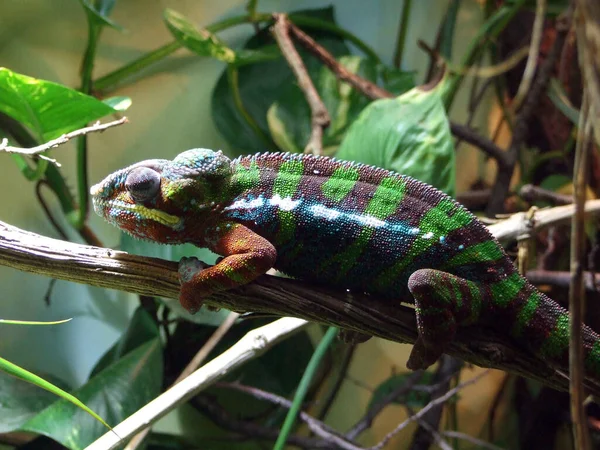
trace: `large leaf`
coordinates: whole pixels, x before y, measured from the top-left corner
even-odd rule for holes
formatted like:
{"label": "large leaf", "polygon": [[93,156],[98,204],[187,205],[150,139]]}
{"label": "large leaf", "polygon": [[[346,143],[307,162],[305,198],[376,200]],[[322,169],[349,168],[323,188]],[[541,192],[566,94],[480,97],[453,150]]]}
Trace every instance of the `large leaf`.
{"label": "large leaf", "polygon": [[0,371],[0,433],[12,431],[18,428],[28,420],[50,404],[58,399],[55,395],[34,385]]}
{"label": "large leaf", "polygon": [[[323,143],[325,150],[325,154],[333,154],[343,138],[348,128],[371,100],[345,82],[340,82],[327,67],[322,66],[313,81],[329,113],[331,121],[323,136]],[[303,151],[311,134],[311,112],[303,93],[296,83],[290,83],[281,96],[269,109],[267,116],[270,133],[280,150],[299,153]],[[378,67],[375,61],[357,56],[343,56],[337,59],[347,70],[373,82],[378,80]],[[396,93],[406,92],[414,86],[412,73],[403,72],[385,69],[384,80],[388,81]]]}
{"label": "large leaf", "polygon": [[67,132],[83,127],[88,123],[117,111],[101,101],[56,83],[37,79],[13,72],[5,68],[0,68],[0,110],[29,128],[35,135],[38,140],[44,142],[58,137]]}
{"label": "large leaf", "polygon": [[[265,135],[269,134],[267,119],[267,111],[275,101],[281,101],[295,79],[287,63],[282,57],[277,60],[256,64],[247,64],[239,68],[239,90],[244,107],[257,123]],[[224,71],[212,94],[212,115],[216,126],[225,139],[230,143],[237,155],[241,154],[269,150],[244,119],[234,104],[226,71]],[[310,35],[337,57],[351,52],[339,36],[323,31],[311,31]],[[244,48],[257,51],[273,45],[274,41],[268,29],[264,29],[245,44]],[[298,46],[298,50],[301,55],[312,79],[319,75],[322,64]],[[319,18],[333,23],[333,7],[296,13],[307,16]]]}
{"label": "large leaf", "polygon": [[416,88],[394,99],[384,99],[376,101],[367,106],[348,131],[336,156],[341,159],[357,161],[396,171],[428,183],[451,195],[455,193],[455,158],[453,142],[441,95],[444,83],[442,82],[434,89],[427,91]]}
{"label": "large leaf", "polygon": [[[154,339],[139,347],[94,377],[85,385],[73,393],[82,401],[113,425],[117,424],[158,395],[161,389],[163,364],[160,340]],[[85,413],[63,399],[52,404],[26,423],[21,429],[46,435],[73,450],[83,449],[106,431],[103,426]]]}
{"label": "large leaf", "polygon": [[[120,249],[131,253],[150,257],[154,257],[178,262],[181,258],[194,256],[208,264],[214,264],[218,256],[206,248],[201,249],[191,244],[177,245],[164,245],[149,241],[144,241],[135,239],[126,233],[122,233]],[[161,300],[176,314],[182,318],[195,323],[214,326],[218,326],[225,318],[229,314],[228,310],[222,309],[218,311],[210,311],[206,308],[201,308],[201,310],[193,315],[188,312],[180,305],[178,301],[171,299],[162,298]]]}
{"label": "large leaf", "polygon": [[117,361],[131,351],[149,341],[160,337],[157,325],[148,312],[143,307],[138,307],[129,323],[127,330],[121,337],[100,359],[96,364],[90,376],[92,377]]}

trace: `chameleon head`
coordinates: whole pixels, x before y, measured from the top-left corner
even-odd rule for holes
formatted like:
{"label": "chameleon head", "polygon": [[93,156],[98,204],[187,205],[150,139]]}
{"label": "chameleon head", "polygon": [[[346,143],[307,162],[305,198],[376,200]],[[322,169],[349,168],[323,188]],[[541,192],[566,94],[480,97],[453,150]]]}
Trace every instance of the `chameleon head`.
{"label": "chameleon head", "polygon": [[172,161],[159,159],[143,161],[113,173],[91,188],[91,192],[94,210],[108,221],[137,238],[152,240],[165,243],[179,243],[185,240],[187,235],[205,224],[225,197],[231,173],[230,160],[220,151],[216,152],[208,149],[192,149],[178,155]]}

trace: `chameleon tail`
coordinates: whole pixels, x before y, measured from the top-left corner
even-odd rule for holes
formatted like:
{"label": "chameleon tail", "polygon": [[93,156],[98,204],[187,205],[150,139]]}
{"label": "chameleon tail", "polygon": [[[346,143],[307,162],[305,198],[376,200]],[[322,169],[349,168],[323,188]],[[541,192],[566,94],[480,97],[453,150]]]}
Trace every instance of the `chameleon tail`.
{"label": "chameleon tail", "polygon": [[[514,304],[515,315],[513,328],[511,332],[512,337],[525,343],[533,351],[547,361],[556,363],[562,367],[569,367],[569,313],[556,302],[539,291],[524,279],[523,288],[515,297]],[[600,381],[600,335],[586,325],[582,325],[582,342],[584,354],[584,367],[586,374]]]}
{"label": "chameleon tail", "polygon": [[[499,331],[506,333],[506,324],[513,324],[510,336],[553,365],[566,368],[569,362],[569,313],[557,303],[539,291],[515,271],[495,282],[480,283],[468,280],[447,272],[431,269],[419,269],[410,276],[408,286],[414,298],[419,335],[407,364],[411,370],[423,369],[434,363],[444,351],[445,347],[454,337],[457,327],[483,323],[496,327],[501,327]],[[585,360],[585,370],[588,375],[600,381],[600,335],[587,326],[582,325],[582,337]]]}

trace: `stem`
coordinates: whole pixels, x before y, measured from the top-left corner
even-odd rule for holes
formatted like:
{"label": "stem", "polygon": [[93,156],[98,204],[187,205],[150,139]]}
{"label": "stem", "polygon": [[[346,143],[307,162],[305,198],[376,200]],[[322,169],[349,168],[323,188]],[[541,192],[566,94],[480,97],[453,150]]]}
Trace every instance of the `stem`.
{"label": "stem", "polygon": [[[76,164],[77,172],[77,187],[78,213],[72,224],[76,230],[81,230],[87,218],[89,206],[87,148],[87,137],[84,135],[77,140],[77,160]],[[82,64],[81,73],[81,92],[89,95],[92,87],[92,75],[97,46],[102,29],[102,25],[96,25],[93,19],[88,16],[88,41]]]}
{"label": "stem", "polygon": [[227,75],[229,87],[231,92],[232,98],[239,114],[243,117],[249,127],[253,130],[256,135],[263,143],[267,149],[272,149],[277,147],[274,144],[263,132],[259,125],[244,107],[239,88],[239,73],[238,68],[231,64],[227,68]]}
{"label": "stem", "polygon": [[[163,59],[182,47],[182,44],[177,41],[173,41],[158,48],[125,65],[120,68],[101,77],[96,80],[93,85],[95,90],[104,92],[105,93],[111,90],[124,79]],[[371,59],[378,63],[382,63],[380,59],[373,49],[353,34],[329,22],[300,15],[291,14],[289,17],[292,22],[298,25],[311,29],[323,30],[331,32],[351,42],[362,51]],[[247,23],[251,23],[272,22],[272,14],[254,14],[252,15],[242,15],[233,17],[219,21],[207,26],[205,30],[215,33],[231,27]]]}
{"label": "stem", "polygon": [[[479,30],[475,38],[471,41],[461,65],[468,68],[476,58],[480,51],[483,51],[485,46],[481,41],[489,42],[500,33],[523,5],[526,0],[517,0],[513,5],[501,7],[495,14],[491,16]],[[451,107],[456,93],[462,82],[467,71],[461,70],[459,73],[451,75],[447,82],[447,87],[445,93],[445,102],[446,110],[449,111]]]}
{"label": "stem", "polygon": [[394,58],[394,65],[397,69],[401,68],[403,53],[405,46],[405,44],[408,26],[408,19],[410,15],[412,0],[404,0],[402,8],[397,40],[395,53]]}
{"label": "stem", "polygon": [[289,410],[277,440],[272,450],[283,450],[287,439],[290,433],[312,380],[324,355],[337,335],[338,331],[337,327],[329,327],[323,338],[321,340],[309,362],[300,382],[293,400],[293,404]]}

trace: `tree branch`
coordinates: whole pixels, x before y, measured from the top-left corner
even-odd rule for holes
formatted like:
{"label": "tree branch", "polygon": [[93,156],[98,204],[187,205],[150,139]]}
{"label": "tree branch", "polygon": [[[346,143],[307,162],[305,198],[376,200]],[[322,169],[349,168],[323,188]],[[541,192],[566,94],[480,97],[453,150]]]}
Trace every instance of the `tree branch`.
{"label": "tree branch", "polygon": [[322,141],[324,129],[328,127],[330,123],[330,116],[312,81],[304,64],[299,54],[295,48],[290,38],[289,34],[291,23],[285,14],[273,14],[275,24],[272,28],[273,34],[284,56],[295,75],[308,103],[311,110],[311,135],[304,152],[309,154],[320,155],[323,153],[323,145]]}
{"label": "tree branch", "polygon": [[349,71],[338,62],[332,54],[292,23],[290,23],[289,30],[293,37],[304,47],[311,53],[324,63],[336,76],[340,80],[346,82],[372,100],[384,98],[391,98],[395,97],[392,93],[361,77]]}
{"label": "tree branch", "polygon": [[[0,264],[26,271],[75,282],[125,291],[143,295],[177,298],[179,293],[177,263],[154,258],[142,257],[108,249],[81,245],[40,236],[0,222]],[[207,299],[207,303],[239,312],[249,311],[294,317],[351,330],[401,343],[414,343],[417,333],[413,309],[395,302],[357,293],[351,294],[321,287],[309,286],[304,282],[264,275],[255,282],[229,291],[221,292]],[[508,337],[481,325],[460,329],[455,341],[449,344],[447,353],[480,366],[497,368],[532,378],[558,389],[567,390],[568,380],[561,372],[550,367],[543,360],[516,345]],[[524,229],[528,231],[552,223],[539,212],[534,223],[523,224],[520,215],[490,227],[499,236],[512,238]],[[554,222],[567,220],[573,212],[573,205],[550,209],[545,214],[557,209],[560,214],[554,214]],[[586,210],[599,212],[600,200],[586,203]],[[587,384],[593,392],[600,392],[600,385],[588,378]]]}
{"label": "tree branch", "polygon": [[122,117],[124,118],[107,123],[102,124],[98,122],[91,126],[79,129],[69,133],[64,134],[57,138],[40,145],[30,148],[24,148],[8,146],[8,139],[4,138],[0,143],[0,152],[11,153],[16,153],[31,156],[36,155],[41,158],[47,160],[60,167],[60,163],[53,159],[40,154],[52,148],[63,144],[74,138],[94,132],[101,132],[109,128],[127,123],[128,121],[127,117]]}

